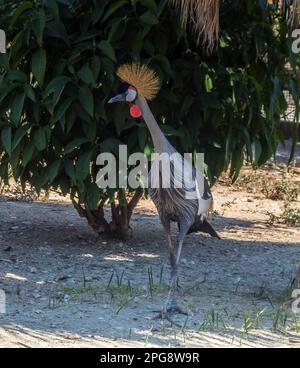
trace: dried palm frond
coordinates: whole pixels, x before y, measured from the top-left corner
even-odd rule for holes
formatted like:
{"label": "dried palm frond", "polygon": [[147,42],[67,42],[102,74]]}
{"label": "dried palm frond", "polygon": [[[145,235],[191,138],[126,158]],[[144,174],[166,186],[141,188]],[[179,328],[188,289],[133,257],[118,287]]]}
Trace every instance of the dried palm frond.
{"label": "dried palm frond", "polygon": [[169,0],[169,2],[179,8],[181,13],[181,20],[184,27],[185,27],[189,24],[191,25],[195,33],[198,44],[199,43],[202,35],[203,39],[203,43],[207,45],[207,50],[210,51],[214,49],[217,43],[219,36],[219,14],[220,0]]}
{"label": "dried palm frond", "polygon": [[292,8],[290,13],[291,17],[290,16],[291,25],[294,26],[298,26],[300,23],[300,0],[293,0],[292,3]]}
{"label": "dried palm frond", "polygon": [[291,28],[298,26],[300,23],[300,0],[268,0],[268,3],[271,4],[278,3],[281,8],[282,11],[286,18],[288,23]]}
{"label": "dried palm frond", "polygon": [[137,63],[130,63],[122,65],[118,70],[117,74],[119,78],[123,81],[128,83],[136,88],[139,94],[148,100],[153,100],[156,96],[160,88],[160,81],[158,75],[150,68],[146,65],[141,64]]}

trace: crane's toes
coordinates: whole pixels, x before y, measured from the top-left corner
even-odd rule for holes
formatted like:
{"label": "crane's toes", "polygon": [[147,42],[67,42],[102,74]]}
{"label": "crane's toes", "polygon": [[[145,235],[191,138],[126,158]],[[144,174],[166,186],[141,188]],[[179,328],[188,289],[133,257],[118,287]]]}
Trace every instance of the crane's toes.
{"label": "crane's toes", "polygon": [[171,318],[176,315],[181,315],[188,316],[188,313],[182,310],[178,305],[176,301],[171,301],[170,303],[160,311],[153,311],[153,312],[158,314],[151,319],[156,320],[165,320],[169,321],[171,325],[174,325],[180,328],[182,327],[176,322]]}

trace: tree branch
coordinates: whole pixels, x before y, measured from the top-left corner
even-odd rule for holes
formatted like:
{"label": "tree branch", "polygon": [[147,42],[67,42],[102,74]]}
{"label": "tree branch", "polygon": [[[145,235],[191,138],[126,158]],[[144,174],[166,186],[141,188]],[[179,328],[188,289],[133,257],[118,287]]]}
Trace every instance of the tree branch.
{"label": "tree branch", "polygon": [[129,221],[131,217],[134,209],[143,195],[143,191],[142,188],[138,188],[135,193],[134,195],[130,201],[127,206],[127,213],[128,219]]}

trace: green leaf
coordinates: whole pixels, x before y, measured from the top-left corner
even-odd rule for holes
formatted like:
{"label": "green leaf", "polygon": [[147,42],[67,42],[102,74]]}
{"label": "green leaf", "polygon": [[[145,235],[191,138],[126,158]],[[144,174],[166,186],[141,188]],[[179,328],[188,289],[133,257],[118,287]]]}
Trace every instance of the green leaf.
{"label": "green leaf", "polygon": [[91,16],[92,25],[94,26],[101,18],[102,17],[104,12],[105,2],[101,2],[101,5],[98,3],[96,8],[94,10]]}
{"label": "green leaf", "polygon": [[25,147],[23,152],[22,163],[21,163],[23,167],[26,167],[28,163],[29,163],[32,158],[35,151],[35,147],[33,143],[32,142],[28,142],[28,143]]}
{"label": "green leaf", "polygon": [[254,157],[255,163],[257,166],[260,159],[262,152],[262,146],[260,142],[261,141],[255,140],[254,145]]}
{"label": "green leaf", "polygon": [[76,168],[75,170],[76,174],[76,178],[78,181],[82,181],[85,180],[89,173],[90,167],[91,156],[92,152],[91,151],[89,152],[82,152],[80,153],[78,161],[76,163]]}
{"label": "green leaf", "polygon": [[14,84],[7,85],[7,84],[2,86],[4,87],[2,89],[0,85],[0,102],[1,102],[12,92],[16,89],[17,85],[18,84],[12,83]]}
{"label": "green leaf", "polygon": [[115,51],[111,44],[107,41],[104,40],[99,43],[98,48],[102,51],[104,55],[111,59],[112,61],[116,62],[116,58]]}
{"label": "green leaf", "polygon": [[117,135],[120,136],[126,125],[126,114],[128,114],[127,110],[127,106],[126,106],[122,104],[119,104],[114,106],[114,124],[116,128],[117,132]]}
{"label": "green leaf", "polygon": [[102,22],[104,22],[112,15],[117,12],[118,9],[128,4],[127,0],[119,0],[110,6],[110,7],[106,12],[102,20]]}
{"label": "green leaf", "polygon": [[182,136],[182,132],[178,130],[177,130],[171,126],[167,125],[161,125],[161,129],[164,134],[164,135],[169,136]]}
{"label": "green leaf", "polygon": [[235,182],[237,179],[244,162],[244,152],[243,147],[241,148],[239,148],[233,151],[232,156],[230,172],[230,176],[233,182]]}
{"label": "green leaf", "polygon": [[31,1],[25,1],[18,7],[17,8],[14,12],[12,17],[10,21],[8,29],[11,30],[15,24],[18,19],[24,12],[25,11],[31,8],[32,8],[33,4]]}
{"label": "green leaf", "polygon": [[123,143],[119,140],[114,138],[107,138],[109,139],[105,139],[102,143],[101,141],[100,148],[101,152],[106,152],[118,154],[119,146],[119,145]]}
{"label": "green leaf", "polygon": [[27,97],[30,99],[34,102],[36,102],[36,100],[33,88],[29,84],[25,84],[24,87],[24,91]]}
{"label": "green leaf", "polygon": [[65,162],[65,171],[67,174],[71,179],[73,184],[76,185],[76,178],[75,167],[71,161],[69,160]]}
{"label": "green leaf", "polygon": [[51,132],[50,127],[46,126],[44,127],[40,127],[34,134],[34,139],[35,145],[38,151],[43,151],[47,147]]}
{"label": "green leaf", "polygon": [[123,39],[122,38],[126,32],[125,20],[121,18],[115,18],[110,29],[108,36],[108,41],[111,43],[113,43],[121,39]]}
{"label": "green leaf", "polygon": [[69,134],[74,125],[76,121],[77,117],[75,110],[76,109],[68,109],[65,115],[66,121],[66,133]]}
{"label": "green leaf", "polygon": [[91,67],[93,74],[93,80],[96,81],[98,77],[100,72],[101,66],[100,58],[98,56],[94,56],[91,61]]}
{"label": "green leaf", "polygon": [[47,64],[46,57],[46,53],[44,49],[40,48],[39,50],[35,52],[32,58],[32,72],[38,82],[40,87],[42,87],[43,86],[46,68],[46,62]]}
{"label": "green leaf", "polygon": [[154,14],[149,11],[147,11],[139,18],[141,22],[142,22],[149,25],[154,25],[158,24],[159,20],[158,19]]}
{"label": "green leaf", "polygon": [[85,87],[81,87],[79,90],[78,95],[79,101],[84,110],[92,117],[94,116],[94,100],[93,95],[90,89]]}
{"label": "green leaf", "polygon": [[46,176],[44,171],[43,174],[39,174],[35,173],[32,179],[32,183],[35,188],[35,189],[37,192],[39,194],[42,188],[46,185],[48,180],[47,175]]}
{"label": "green leaf", "polygon": [[23,92],[19,94],[14,98],[11,108],[11,119],[14,124],[17,125],[20,121],[24,105],[25,95],[25,93]]}
{"label": "green leaf", "polygon": [[47,7],[55,19],[55,20],[59,21],[59,9],[56,0],[43,0],[44,5]]}
{"label": "green leaf", "polygon": [[101,62],[103,66],[103,70],[104,70],[107,77],[111,82],[114,82],[115,80],[115,66],[113,62],[108,58],[107,57],[103,57],[101,60]]}
{"label": "green leaf", "polygon": [[27,44],[28,47],[28,43],[25,37],[25,31],[21,29],[13,39],[11,44],[10,53],[10,65],[12,65],[14,69],[15,68],[17,67],[23,55],[24,51],[24,46]]}
{"label": "green leaf", "polygon": [[69,143],[65,146],[64,153],[65,155],[70,153],[73,152],[74,149],[79,147],[83,144],[88,142],[89,140],[86,138],[77,138]]}
{"label": "green leaf", "polygon": [[2,143],[7,152],[9,156],[11,156],[12,148],[12,130],[11,126],[5,126],[2,130],[1,135]]}
{"label": "green leaf", "polygon": [[207,93],[208,91],[208,93],[212,91],[213,87],[213,83],[211,78],[207,73],[205,76],[205,88]]}
{"label": "green leaf", "polygon": [[86,202],[90,210],[97,210],[101,196],[101,193],[96,183],[92,183],[87,186],[86,195]]}
{"label": "green leaf", "polygon": [[40,9],[36,12],[35,13],[32,22],[32,28],[35,35],[38,43],[40,47],[42,46],[43,36],[45,25],[46,24],[45,13],[43,9]]}
{"label": "green leaf", "polygon": [[27,126],[23,126],[17,129],[16,133],[13,138],[12,145],[12,152],[17,147],[23,138],[26,134],[29,128],[28,124]]}
{"label": "green leaf", "polygon": [[20,164],[19,166],[20,158],[20,147],[17,147],[12,153],[10,159],[10,165],[11,167],[14,180],[17,181],[19,177],[20,173]]}
{"label": "green leaf", "polygon": [[169,61],[165,56],[159,55],[154,58],[154,59],[166,74],[172,77],[173,77],[173,73],[171,65]]}
{"label": "green leaf", "polygon": [[90,122],[82,125],[82,128],[86,137],[87,137],[90,142],[94,142],[96,138],[97,128],[97,124],[95,120],[93,120]]}
{"label": "green leaf", "polygon": [[2,161],[0,167],[0,177],[5,184],[8,185],[9,183],[9,169],[8,162],[3,160]]}
{"label": "green leaf", "polygon": [[14,81],[22,83],[26,83],[27,79],[27,77],[25,73],[23,71],[19,70],[11,70],[7,72],[6,79],[13,82]]}
{"label": "green leaf", "polygon": [[64,76],[59,76],[50,81],[45,90],[43,94],[43,98],[46,99],[49,95],[53,94],[53,105],[56,106],[62,94],[67,83],[71,81],[70,77]]}
{"label": "green leaf", "polygon": [[70,182],[66,176],[61,176],[59,179],[59,184],[61,191],[63,195],[64,196],[65,196],[70,193]]}
{"label": "green leaf", "polygon": [[194,97],[190,95],[187,95],[184,100],[181,108],[181,113],[183,114],[188,113],[190,109],[195,101]]}
{"label": "green leaf", "polygon": [[58,175],[61,164],[61,161],[59,160],[57,160],[50,164],[50,165],[47,170],[47,177],[49,181],[50,184],[53,183],[53,182],[57,176]]}
{"label": "green leaf", "polygon": [[139,148],[143,151],[146,144],[147,139],[148,135],[148,132],[146,127],[143,127],[138,129],[138,136]]}
{"label": "green leaf", "polygon": [[148,8],[152,10],[150,11],[156,12],[158,11],[158,7],[155,0],[141,0],[141,3]]}
{"label": "green leaf", "polygon": [[86,83],[89,84],[95,85],[95,82],[94,75],[88,63],[86,63],[77,73],[79,78]]}
{"label": "green leaf", "polygon": [[0,70],[3,69],[4,71],[8,71],[9,69],[9,58],[8,53],[4,53],[6,54],[0,52]]}
{"label": "green leaf", "polygon": [[61,39],[68,45],[70,44],[70,40],[69,40],[67,32],[65,27],[63,23],[57,21],[53,21],[51,22],[47,22],[46,24],[45,33],[48,37],[52,38],[56,38]]}
{"label": "green leaf", "polygon": [[73,101],[73,99],[72,98],[68,98],[62,102],[55,111],[53,116],[51,120],[52,125],[53,124],[60,120],[65,114],[68,109],[71,105]]}

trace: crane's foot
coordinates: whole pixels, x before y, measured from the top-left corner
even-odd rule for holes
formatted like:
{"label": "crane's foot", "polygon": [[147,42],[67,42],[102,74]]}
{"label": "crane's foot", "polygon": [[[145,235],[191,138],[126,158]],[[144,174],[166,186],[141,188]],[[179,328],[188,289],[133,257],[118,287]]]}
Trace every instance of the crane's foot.
{"label": "crane's foot", "polygon": [[180,328],[183,327],[173,320],[173,316],[177,315],[181,315],[188,316],[188,313],[182,310],[178,305],[176,300],[173,300],[169,302],[168,303],[162,310],[158,311],[153,311],[153,313],[157,313],[158,314],[151,319],[156,320],[166,320],[170,322],[171,326],[175,326]]}

